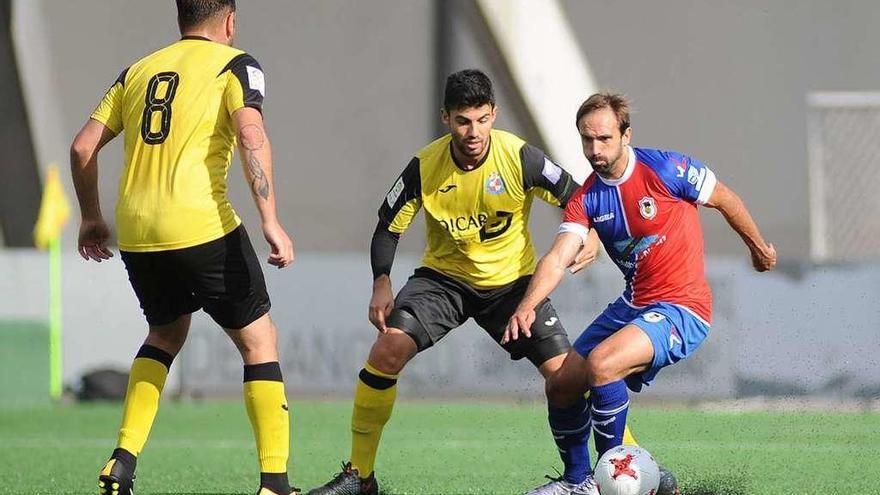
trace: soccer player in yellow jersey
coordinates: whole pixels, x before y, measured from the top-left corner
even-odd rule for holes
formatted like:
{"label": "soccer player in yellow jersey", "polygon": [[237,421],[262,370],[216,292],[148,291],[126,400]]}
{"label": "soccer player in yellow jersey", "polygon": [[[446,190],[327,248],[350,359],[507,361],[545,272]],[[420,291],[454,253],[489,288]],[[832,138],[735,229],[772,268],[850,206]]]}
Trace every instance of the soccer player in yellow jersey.
{"label": "soccer player in yellow jersey", "polygon": [[[508,132],[492,129],[497,112],[490,79],[478,70],[465,70],[448,76],[441,118],[450,132],[419,150],[387,193],[379,209],[379,220],[371,244],[371,261],[374,279],[368,317],[380,333],[358,378],[354,401],[351,458],[342,471],[326,484],[309,492],[313,495],[378,494],[374,463],[381,433],[392,412],[398,377],[408,361],[443,338],[447,333],[472,318],[516,360],[526,358],[547,378],[560,368],[571,344],[553,306],[547,298],[536,309],[538,316],[525,339],[501,343],[507,321],[521,299],[537,263],[528,227],[530,208],[535,197],[563,208],[578,186],[568,173],[554,163],[539,149]],[[577,484],[565,481],[579,479],[590,468],[587,456],[570,451],[573,445],[582,445],[570,439],[571,434],[582,436],[589,427],[589,410],[582,408],[576,410],[550,411],[550,422],[565,465],[564,477],[551,483],[557,494],[577,493]],[[418,268],[394,299],[389,276],[399,238],[421,208],[425,212],[427,243],[422,267]],[[571,268],[575,271],[593,260],[599,245],[594,235]]]}
{"label": "soccer player in yellow jersey", "polygon": [[267,262],[281,269],[293,262],[293,243],[277,220],[272,175],[272,156],[261,113],[265,87],[263,70],[251,55],[232,47],[236,17],[234,0],[177,0],[178,18],[182,39],[141,59],[122,72],[74,140],[71,150],[71,167],[82,216],[78,244],[81,256],[100,262],[114,256],[108,246],[110,231],[102,216],[97,189],[97,156],[100,149],[118,134],[123,132],[125,160],[116,212],[119,249],[131,283],[149,325],[148,334],[132,365],[117,446],[99,476],[99,493],[106,495],[131,495],[137,461],[153,423],[168,370],[186,340],[192,312],[203,308],[228,334],[241,353],[244,365],[244,399],[256,441],[261,474],[258,495],[287,495],[293,492],[286,475],[289,452],[289,414],[278,358],[275,327],[268,314],[270,303],[261,269],[244,227],[227,198],[226,176],[237,141],[244,171],[262,220],[262,232],[272,251]]}

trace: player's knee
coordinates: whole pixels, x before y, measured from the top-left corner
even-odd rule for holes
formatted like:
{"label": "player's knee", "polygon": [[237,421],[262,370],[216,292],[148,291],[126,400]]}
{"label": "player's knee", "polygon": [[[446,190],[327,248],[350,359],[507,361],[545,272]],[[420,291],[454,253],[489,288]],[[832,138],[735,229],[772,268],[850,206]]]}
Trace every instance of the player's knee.
{"label": "player's knee", "polygon": [[580,392],[573,390],[572,384],[566,382],[562,375],[558,373],[547,378],[545,382],[545,393],[549,404],[554,407],[561,408],[569,406],[577,400]]}
{"label": "player's knee", "polygon": [[394,335],[382,334],[374,345],[370,353],[369,360],[370,364],[380,371],[386,373],[393,374],[397,374],[401,372],[407,363],[414,355],[416,351],[415,345],[409,337],[404,334],[392,334]]}
{"label": "player's knee", "polygon": [[609,383],[617,379],[618,370],[613,360],[607,355],[601,353],[593,352],[587,357],[587,373],[589,381],[589,385],[592,387]]}
{"label": "player's knee", "polygon": [[157,347],[167,352],[173,356],[176,356],[182,348],[186,340],[187,335],[187,331],[182,331],[163,329],[151,329],[145,342],[150,345]]}

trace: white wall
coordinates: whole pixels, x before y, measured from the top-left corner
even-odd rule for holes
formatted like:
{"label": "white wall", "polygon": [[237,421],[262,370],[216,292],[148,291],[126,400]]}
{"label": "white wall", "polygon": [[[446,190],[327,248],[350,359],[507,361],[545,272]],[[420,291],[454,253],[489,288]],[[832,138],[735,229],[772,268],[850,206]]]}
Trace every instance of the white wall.
{"label": "white wall", "polygon": [[[645,394],[676,397],[729,397],[736,393],[737,379],[765,381],[786,388],[827,395],[822,386],[842,376],[833,393],[848,396],[880,393],[880,341],[877,337],[880,314],[874,297],[880,290],[880,266],[807,268],[798,278],[779,273],[757,274],[742,260],[718,258],[706,261],[715,302],[713,327],[708,341],[693,358],[660,373],[657,383]],[[265,269],[273,306],[271,313],[280,331],[280,347],[285,376],[292,394],[349,394],[376,334],[365,318],[371,277],[367,256],[301,252],[292,268],[284,270]],[[64,380],[70,384],[88,369],[106,365],[127,369],[147,330],[119,257],[101,264],[87,263],[69,254],[64,260]],[[511,363],[506,354],[471,321],[411,363],[400,382],[408,397],[446,395],[537,396],[542,386],[528,362]],[[187,371],[170,377],[170,384],[184,380],[189,393],[238,393],[241,379],[241,361],[225,334],[202,313],[194,322],[189,344],[174,369]],[[46,256],[30,251],[3,251],[0,256],[0,319],[46,319]],[[572,340],[622,289],[622,279],[616,268],[602,260],[582,276],[568,277],[552,299]],[[401,256],[392,273],[396,290],[404,283],[419,260],[412,256]],[[264,246],[257,245],[258,254],[263,257]]]}

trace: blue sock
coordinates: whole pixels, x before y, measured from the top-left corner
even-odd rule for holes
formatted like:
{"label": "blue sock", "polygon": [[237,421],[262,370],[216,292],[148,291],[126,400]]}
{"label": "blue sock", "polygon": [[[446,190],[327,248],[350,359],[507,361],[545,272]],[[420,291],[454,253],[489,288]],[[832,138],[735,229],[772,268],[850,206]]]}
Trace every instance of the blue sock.
{"label": "blue sock", "polygon": [[586,399],[582,398],[570,407],[561,409],[548,406],[550,428],[564,465],[563,479],[570,483],[578,484],[584,481],[592,471],[589,455],[588,444],[590,432],[590,417],[589,406]]}
{"label": "blue sock", "polygon": [[628,390],[624,381],[620,380],[608,384],[592,388],[590,394],[591,404],[592,428],[595,433],[595,442],[597,457],[601,457],[607,450],[622,444],[629,404]]}

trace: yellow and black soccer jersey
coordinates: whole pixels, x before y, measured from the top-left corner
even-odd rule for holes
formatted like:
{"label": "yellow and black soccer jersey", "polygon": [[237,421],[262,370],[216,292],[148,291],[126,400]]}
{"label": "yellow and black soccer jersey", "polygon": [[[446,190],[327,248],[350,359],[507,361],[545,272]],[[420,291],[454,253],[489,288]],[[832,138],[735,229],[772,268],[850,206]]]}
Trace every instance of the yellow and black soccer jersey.
{"label": "yellow and black soccer jersey", "polygon": [[492,130],[487,158],[476,168],[465,172],[454,162],[451,151],[451,136],[447,135],[431,143],[418,152],[391,188],[379,210],[379,218],[391,233],[400,234],[406,230],[421,207],[425,209],[427,244],[423,260],[425,266],[462,281],[476,288],[491,288],[503,286],[534,271],[536,259],[528,228],[529,214],[533,198],[537,196],[554,205],[564,206],[577,187],[570,175],[546,157],[542,151],[506,131]]}
{"label": "yellow and black soccer jersey", "polygon": [[222,237],[240,225],[240,220],[227,198],[226,179],[236,140],[232,116],[235,111],[246,106],[261,110],[265,87],[262,69],[255,59],[243,51],[202,38],[187,37],[149,55],[123,71],[90,117],[117,133],[124,131],[125,167],[120,181],[116,217],[118,241],[120,250],[139,252],[169,250],[194,246]]}

